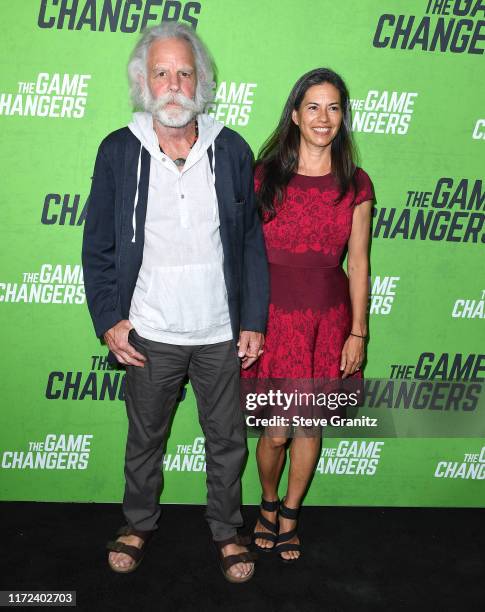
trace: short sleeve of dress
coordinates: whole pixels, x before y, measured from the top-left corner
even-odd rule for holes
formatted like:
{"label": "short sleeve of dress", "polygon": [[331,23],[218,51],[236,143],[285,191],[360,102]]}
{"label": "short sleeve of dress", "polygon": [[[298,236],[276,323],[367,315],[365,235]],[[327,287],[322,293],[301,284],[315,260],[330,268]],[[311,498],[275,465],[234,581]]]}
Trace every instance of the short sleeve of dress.
{"label": "short sleeve of dress", "polygon": [[374,191],[372,182],[370,178],[366,172],[361,168],[357,166],[354,177],[356,188],[356,193],[354,201],[354,204],[357,205],[363,202],[374,199]]}

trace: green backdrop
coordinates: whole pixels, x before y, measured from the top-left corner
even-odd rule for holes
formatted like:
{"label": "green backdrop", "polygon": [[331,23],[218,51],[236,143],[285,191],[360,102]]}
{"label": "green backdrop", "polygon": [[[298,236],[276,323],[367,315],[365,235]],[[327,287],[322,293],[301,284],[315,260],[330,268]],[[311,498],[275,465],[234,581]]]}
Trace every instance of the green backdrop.
{"label": "green backdrop", "polygon": [[[210,112],[243,135],[255,152],[274,127],[291,86],[300,75],[316,66],[328,66],[343,75],[351,91],[355,133],[363,166],[373,180],[376,193],[371,259],[370,334],[365,378],[413,377],[440,380],[460,377],[482,381],[485,375],[484,334],[484,273],[483,262],[485,193],[482,186],[485,146],[485,112],[483,90],[485,34],[485,4],[472,0],[430,0],[335,2],[328,0],[204,0],[193,2],[166,0],[27,0],[1,5],[3,26],[0,82],[1,166],[0,310],[2,318],[2,408],[0,416],[0,499],[8,500],[83,501],[118,501],[122,498],[124,444],[127,425],[122,395],[122,373],[106,370],[105,351],[94,335],[85,302],[80,263],[83,212],[98,144],[107,133],[129,122],[130,112],[125,62],[143,26],[175,18],[195,26],[213,54],[218,68],[217,96]],[[378,440],[326,439],[306,503],[328,505],[482,506],[485,501],[485,443],[481,427],[460,437],[389,437]],[[205,500],[204,454],[191,388],[174,419],[165,459],[164,502],[200,503]],[[257,503],[260,495],[252,439],[243,481],[244,503]],[[364,460],[356,474],[355,457]]]}

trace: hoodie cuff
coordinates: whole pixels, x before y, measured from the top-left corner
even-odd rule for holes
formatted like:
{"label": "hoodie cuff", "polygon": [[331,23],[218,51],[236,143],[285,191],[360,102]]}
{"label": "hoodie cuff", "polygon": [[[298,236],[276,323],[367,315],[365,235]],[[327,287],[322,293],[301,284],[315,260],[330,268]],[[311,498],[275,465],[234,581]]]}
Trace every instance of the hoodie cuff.
{"label": "hoodie cuff", "polygon": [[120,321],[124,319],[123,318],[118,310],[113,311],[108,311],[100,314],[96,316],[93,320],[96,336],[100,338],[102,337],[104,333],[110,329]]}
{"label": "hoodie cuff", "polygon": [[257,318],[242,320],[240,324],[240,331],[250,331],[265,334],[266,330],[267,321],[265,316],[264,318]]}

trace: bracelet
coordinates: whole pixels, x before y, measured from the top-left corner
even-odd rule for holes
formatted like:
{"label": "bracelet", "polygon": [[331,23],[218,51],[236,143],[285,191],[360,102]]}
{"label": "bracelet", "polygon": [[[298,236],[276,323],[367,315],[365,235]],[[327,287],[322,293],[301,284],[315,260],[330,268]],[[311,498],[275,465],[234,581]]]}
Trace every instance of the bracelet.
{"label": "bracelet", "polygon": [[350,334],[348,335],[354,336],[359,338],[364,339],[368,336],[366,335],[360,335],[350,332]]}

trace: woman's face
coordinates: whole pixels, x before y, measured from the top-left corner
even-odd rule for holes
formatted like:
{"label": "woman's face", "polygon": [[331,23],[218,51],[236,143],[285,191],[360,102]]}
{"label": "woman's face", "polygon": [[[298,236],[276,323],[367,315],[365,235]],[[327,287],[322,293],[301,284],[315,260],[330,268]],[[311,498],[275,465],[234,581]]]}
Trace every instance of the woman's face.
{"label": "woman's face", "polygon": [[340,128],[343,117],[343,113],[341,105],[340,93],[336,87],[329,83],[324,83],[312,86],[307,90],[300,106],[298,110],[293,110],[292,117],[293,121],[300,128],[300,137],[307,144],[314,147],[325,147],[329,146],[336,136]]}

